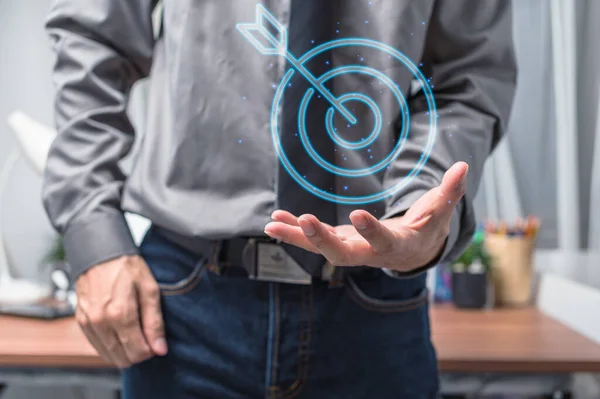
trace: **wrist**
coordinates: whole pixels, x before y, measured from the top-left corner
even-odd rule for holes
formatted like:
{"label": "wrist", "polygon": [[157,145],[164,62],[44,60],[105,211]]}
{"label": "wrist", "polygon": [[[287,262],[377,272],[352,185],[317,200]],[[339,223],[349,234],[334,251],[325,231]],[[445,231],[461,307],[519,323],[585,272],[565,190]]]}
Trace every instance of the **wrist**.
{"label": "wrist", "polygon": [[408,270],[398,270],[386,268],[383,269],[384,272],[391,277],[398,278],[411,278],[427,272],[430,269],[436,266],[441,260],[443,254],[444,254],[448,241],[448,235],[440,246],[437,252],[431,252],[436,254],[423,264],[420,264]]}

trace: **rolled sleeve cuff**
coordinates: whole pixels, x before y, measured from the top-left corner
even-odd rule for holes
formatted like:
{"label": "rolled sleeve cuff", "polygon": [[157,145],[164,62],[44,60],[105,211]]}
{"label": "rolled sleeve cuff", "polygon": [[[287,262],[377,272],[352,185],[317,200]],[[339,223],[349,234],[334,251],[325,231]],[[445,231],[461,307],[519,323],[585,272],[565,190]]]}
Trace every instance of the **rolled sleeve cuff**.
{"label": "rolled sleeve cuff", "polygon": [[125,255],[133,255],[138,254],[138,248],[135,244],[123,213],[117,211],[116,213],[100,214],[96,215],[83,221],[79,221],[69,226],[64,233],[64,244],[68,262],[71,268],[74,280],[93,266]]}

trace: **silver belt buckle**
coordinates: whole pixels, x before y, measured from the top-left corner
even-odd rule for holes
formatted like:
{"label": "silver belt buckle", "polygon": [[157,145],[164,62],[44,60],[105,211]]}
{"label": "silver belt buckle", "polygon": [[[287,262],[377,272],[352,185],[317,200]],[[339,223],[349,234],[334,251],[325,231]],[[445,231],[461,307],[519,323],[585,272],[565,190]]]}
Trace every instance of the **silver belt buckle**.
{"label": "silver belt buckle", "polygon": [[271,242],[251,239],[248,246],[254,246],[254,265],[253,269],[249,274],[251,279],[262,281],[309,285],[312,284],[312,276],[301,267],[279,244]]}

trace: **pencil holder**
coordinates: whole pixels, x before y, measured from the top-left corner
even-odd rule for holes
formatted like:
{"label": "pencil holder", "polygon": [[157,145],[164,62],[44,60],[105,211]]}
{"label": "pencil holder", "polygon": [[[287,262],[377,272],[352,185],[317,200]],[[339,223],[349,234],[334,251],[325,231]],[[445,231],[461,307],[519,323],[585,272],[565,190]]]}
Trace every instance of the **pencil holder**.
{"label": "pencil holder", "polygon": [[493,233],[486,234],[485,245],[490,256],[493,285],[495,292],[495,301],[497,305],[515,307],[530,305],[532,300],[534,274],[532,260],[535,247],[535,236],[520,235],[522,236],[514,236]]}

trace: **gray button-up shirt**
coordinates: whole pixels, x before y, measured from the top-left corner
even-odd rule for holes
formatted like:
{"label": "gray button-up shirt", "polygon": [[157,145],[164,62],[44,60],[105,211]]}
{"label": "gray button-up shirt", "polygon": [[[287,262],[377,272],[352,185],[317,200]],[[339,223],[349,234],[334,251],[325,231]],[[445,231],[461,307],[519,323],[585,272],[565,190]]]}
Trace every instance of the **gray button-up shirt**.
{"label": "gray button-up shirt", "polygon": [[[53,77],[56,87],[56,123],[59,134],[49,154],[43,193],[44,203],[53,225],[64,235],[68,258],[77,274],[103,261],[137,251],[123,216],[125,210],[145,216],[157,225],[188,236],[212,239],[261,235],[272,211],[278,208],[277,177],[280,167],[271,135],[271,109],[276,87],[289,67],[282,56],[263,56],[236,28],[236,24],[255,22],[256,0],[165,0],[160,35],[154,35],[151,15],[156,3],[152,0],[55,0],[46,24],[57,56]],[[505,130],[515,90],[516,70],[511,27],[511,4],[509,0],[340,0],[334,1],[270,0],[261,2],[286,29],[300,16],[293,2],[300,1],[319,26],[311,26],[303,16],[305,37],[296,37],[295,48],[307,51],[318,44],[311,32],[323,28],[322,18],[316,18],[326,7],[331,23],[329,40],[354,37],[377,41],[397,49],[417,64],[428,79],[437,104],[438,126],[434,147],[422,171],[400,190],[381,201],[360,206],[379,217],[390,217],[406,210],[422,194],[439,184],[445,171],[456,161],[467,161],[470,166],[466,195],[455,211],[442,262],[459,254],[470,240],[476,224],[472,205],[485,161]],[[401,154],[383,172],[357,178],[336,176],[334,192],[361,194],[381,191],[405,178],[420,159],[429,136],[430,116],[423,90],[413,89],[414,76],[391,57],[369,50],[349,47],[332,49],[331,68],[357,63],[381,71],[400,88],[410,109],[409,132]],[[357,167],[368,165],[371,158],[382,159],[392,151],[399,134],[400,109],[392,94],[378,87],[372,75],[338,75],[330,86],[333,95],[362,90],[376,103],[389,122],[384,124],[377,140],[364,152],[337,154],[336,164]],[[137,80],[150,76],[149,126],[130,174],[125,176],[118,163],[132,148],[135,134],[126,112],[129,91]],[[349,213],[359,205],[337,205],[337,223],[347,223]]]}

